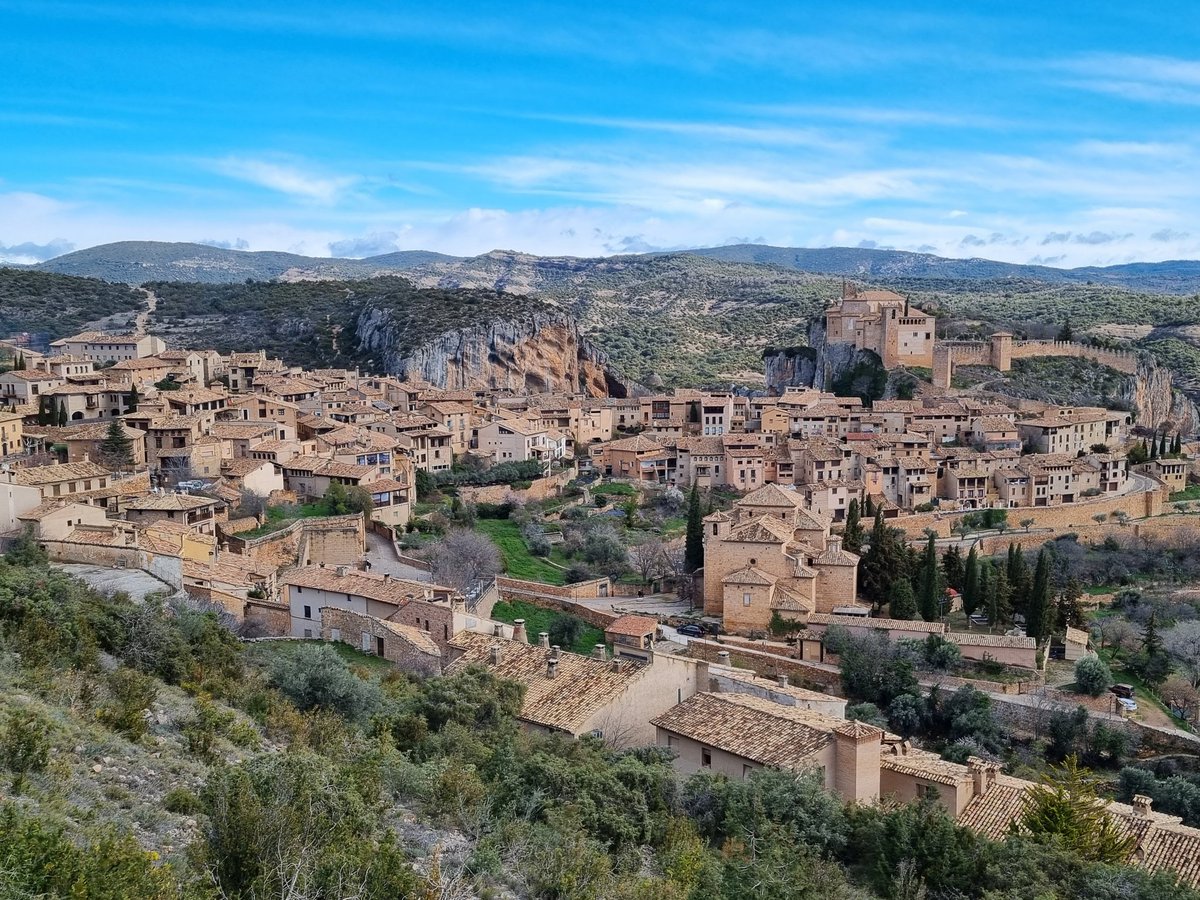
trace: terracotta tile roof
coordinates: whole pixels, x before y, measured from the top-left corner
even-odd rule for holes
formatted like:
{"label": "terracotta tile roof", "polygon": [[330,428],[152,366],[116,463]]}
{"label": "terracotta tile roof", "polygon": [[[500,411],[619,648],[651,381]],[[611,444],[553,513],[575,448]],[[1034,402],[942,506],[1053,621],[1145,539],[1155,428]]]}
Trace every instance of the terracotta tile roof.
{"label": "terracotta tile roof", "polygon": [[999,635],[976,633],[963,633],[953,632],[945,635],[948,640],[963,646],[985,646],[1002,648],[1025,649],[1032,649],[1036,647],[1036,640],[1032,637],[1008,635]]}
{"label": "terracotta tile roof", "polygon": [[947,626],[942,622],[927,622],[920,620],[902,620],[864,616],[852,616],[827,613],[814,613],[808,618],[809,624],[838,625],[849,627],[867,627],[885,630],[892,629],[944,634]]}
{"label": "terracotta tile roof", "polygon": [[447,591],[451,589],[433,585],[393,578],[385,580],[383,576],[366,573],[351,569],[340,575],[336,568],[316,566],[294,568],[280,579],[280,584],[315,589],[361,597],[402,606],[410,598],[421,600],[433,600],[434,590]]}
{"label": "terracotta tile roof", "polygon": [[776,579],[772,576],[755,567],[747,565],[743,568],[729,574],[722,579],[723,584],[770,586],[775,584]]}
{"label": "terracotta tile roof", "polygon": [[786,543],[792,540],[793,531],[777,518],[768,515],[764,515],[749,522],[733,528],[726,537],[727,541],[758,543]]}
{"label": "terracotta tile roof", "polygon": [[790,769],[800,769],[811,763],[811,757],[834,741],[834,730],[845,721],[815,711],[793,706],[787,706],[746,694],[725,694],[699,693],[652,720],[652,724],[664,730],[766,766]]}
{"label": "terracotta tile roof", "polygon": [[221,470],[223,475],[230,477],[242,477],[258,470],[265,466],[274,466],[271,462],[266,460],[244,457],[222,461]]}
{"label": "terracotta tile roof", "polygon": [[193,510],[215,505],[217,501],[209,498],[186,494],[168,493],[156,494],[152,493],[126,502],[123,507],[127,511],[178,511]]}
{"label": "terracotta tile roof", "polygon": [[1169,869],[1177,872],[1182,879],[1193,886],[1200,884],[1200,830],[1179,826],[1177,827],[1153,827],[1144,838],[1135,853],[1134,862],[1152,872],[1162,869]]}
{"label": "terracotta tile roof", "polygon": [[958,824],[993,840],[1002,840],[1009,834],[1011,823],[1021,816],[1025,793],[1033,784],[1015,779],[1002,778],[979,795],[970,800],[957,820]]}
{"label": "terracotta tile roof", "polygon": [[20,469],[14,472],[14,482],[21,485],[34,486],[75,480],[108,476],[111,472],[104,467],[92,462],[71,463]]}
{"label": "terracotta tile roof", "polygon": [[646,452],[663,451],[663,445],[641,434],[633,437],[617,440],[610,443],[606,446],[612,450],[623,451]]}
{"label": "terracotta tile roof", "polygon": [[647,634],[652,634],[656,632],[659,624],[657,619],[652,617],[633,615],[622,615],[604,628],[605,633],[624,636],[641,637]]}
{"label": "terracotta tile roof", "polygon": [[[583,730],[594,715],[615,699],[648,670],[649,666],[622,659],[602,660],[561,651],[554,678],[547,675],[547,658],[551,651],[521,642],[469,632],[460,632],[449,643],[464,654],[445,668],[450,675],[474,665],[486,668],[499,677],[517,681],[527,688],[519,718],[545,727],[577,734]],[[492,649],[499,649],[499,662],[493,662]]]}
{"label": "terracotta tile roof", "polygon": [[911,749],[902,754],[885,754],[881,756],[880,764],[881,768],[919,779],[953,786],[960,783],[969,777],[966,766],[949,762],[930,752],[915,749]]}
{"label": "terracotta tile roof", "polygon": [[1087,645],[1090,639],[1089,631],[1068,626],[1067,625],[1065,633],[1066,642]]}

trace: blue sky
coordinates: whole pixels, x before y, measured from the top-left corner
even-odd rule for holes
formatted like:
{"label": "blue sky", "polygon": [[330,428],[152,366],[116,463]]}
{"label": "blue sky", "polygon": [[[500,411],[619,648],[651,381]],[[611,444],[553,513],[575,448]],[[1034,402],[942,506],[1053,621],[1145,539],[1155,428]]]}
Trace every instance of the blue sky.
{"label": "blue sky", "polygon": [[232,2],[0,0],[0,260],[27,262],[106,241],[142,239],[203,241],[248,249],[359,256],[410,248],[470,255],[498,247],[544,254],[596,255],[750,241],[799,246],[878,246],[1064,266],[1200,256],[1200,11],[1126,2],[832,3],[396,3]]}

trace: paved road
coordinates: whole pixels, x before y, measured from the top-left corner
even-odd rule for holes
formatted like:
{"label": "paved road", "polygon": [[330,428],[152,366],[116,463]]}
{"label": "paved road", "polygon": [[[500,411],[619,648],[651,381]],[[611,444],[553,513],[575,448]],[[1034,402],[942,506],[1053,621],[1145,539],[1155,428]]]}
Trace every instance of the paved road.
{"label": "paved road", "polygon": [[397,560],[390,542],[372,531],[368,530],[366,534],[367,547],[366,558],[370,563],[372,572],[382,574],[388,574],[394,577],[411,581],[424,582],[432,581],[430,574],[422,570],[403,564]]}
{"label": "paved road", "polygon": [[157,593],[176,594],[173,588],[142,570],[113,568],[84,564],[55,564],[55,567],[80,578],[99,591],[108,592],[125,591],[135,600],[142,601],[150,594]]}

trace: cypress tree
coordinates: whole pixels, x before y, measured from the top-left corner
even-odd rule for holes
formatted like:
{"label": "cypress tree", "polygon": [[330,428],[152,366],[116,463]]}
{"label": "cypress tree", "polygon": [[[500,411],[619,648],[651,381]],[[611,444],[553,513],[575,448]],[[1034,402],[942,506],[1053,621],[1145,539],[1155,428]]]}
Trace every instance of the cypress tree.
{"label": "cypress tree", "polygon": [[1010,544],[1008,555],[1008,561],[1006,574],[1010,592],[1013,610],[1024,612],[1027,608],[1030,589],[1030,580],[1029,569],[1023,552],[1014,544]]}
{"label": "cypress tree", "polygon": [[1040,642],[1049,635],[1053,612],[1050,595],[1049,556],[1043,548],[1039,553],[1026,613],[1026,635],[1034,638]]}
{"label": "cypress tree", "polygon": [[27,369],[25,358],[22,354],[18,354],[15,362],[14,369],[16,371],[23,371]]}
{"label": "cypress tree", "polygon": [[697,487],[694,483],[689,494],[685,544],[685,554],[684,563],[686,572],[691,574],[704,565],[703,527],[700,499]]}
{"label": "cypress tree", "polygon": [[969,616],[977,609],[985,595],[981,587],[981,570],[976,547],[972,546],[968,554],[963,579],[962,595],[964,612]]}
{"label": "cypress tree", "polygon": [[1011,587],[1004,567],[996,567],[990,580],[989,587],[989,620],[993,626],[1009,621],[1012,613],[1011,600]]}
{"label": "cypress tree", "polygon": [[876,515],[876,511],[871,497],[868,493],[865,500],[864,513],[865,517],[873,519]]}
{"label": "cypress tree", "polygon": [[1156,438],[1152,437],[1149,442],[1149,459],[1153,460],[1158,458],[1158,443]]}
{"label": "cypress tree", "polygon": [[889,551],[889,537],[883,517],[882,510],[877,510],[875,516],[870,539],[870,543],[860,561],[860,588],[864,596],[878,608],[888,601],[892,582],[897,574],[894,562]]}
{"label": "cypress tree", "polygon": [[127,396],[126,401],[127,412],[132,413],[137,411],[140,400],[139,394],[135,386],[133,387]]}
{"label": "cypress tree", "polygon": [[37,416],[37,424],[43,426],[53,425],[50,419],[47,411],[46,396],[39,396],[39,400]]}
{"label": "cypress tree", "polygon": [[1179,456],[1182,452],[1181,433],[1176,433],[1172,446],[1172,453]]}
{"label": "cypress tree", "polygon": [[935,536],[930,533],[920,565],[920,588],[919,605],[922,618],[926,621],[937,621],[941,614],[941,599],[944,591],[938,559]]}
{"label": "cypress tree", "polygon": [[916,618],[917,610],[916,601],[911,583],[907,578],[899,578],[894,582],[889,603],[890,616],[896,619],[911,620]]}
{"label": "cypress tree", "polygon": [[1161,436],[1160,442],[1159,455],[1161,457],[1167,456],[1169,451],[1168,449],[1167,436],[1166,432],[1164,431]]}
{"label": "cypress tree", "polygon": [[57,425],[60,427],[65,427],[69,421],[65,401],[60,401],[58,405],[57,414]]}
{"label": "cypress tree", "polygon": [[965,584],[965,570],[961,551],[957,545],[951,545],[942,556],[942,567],[947,584],[960,592],[964,590]]}
{"label": "cypress tree", "polygon": [[1084,624],[1084,616],[1080,604],[1083,592],[1077,579],[1070,577],[1066,582],[1058,597],[1057,625],[1060,630],[1068,626],[1081,628]]}
{"label": "cypress tree", "polygon": [[862,546],[864,535],[860,517],[858,499],[851,499],[848,509],[846,523],[843,533],[843,546],[848,552],[858,553]]}

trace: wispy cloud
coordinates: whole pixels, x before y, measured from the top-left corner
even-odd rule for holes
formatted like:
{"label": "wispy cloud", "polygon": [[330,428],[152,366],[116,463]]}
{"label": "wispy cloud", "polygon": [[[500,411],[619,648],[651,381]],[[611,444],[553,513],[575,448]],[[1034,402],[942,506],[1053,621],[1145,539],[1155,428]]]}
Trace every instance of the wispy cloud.
{"label": "wispy cloud", "polygon": [[1188,105],[1200,105],[1200,60],[1172,57],[1111,54],[1091,54],[1063,61],[1057,67],[1068,75],[1065,83],[1070,86],[1135,101]]}
{"label": "wispy cloud", "polygon": [[357,176],[339,176],[316,173],[292,162],[242,157],[227,157],[208,161],[208,167],[219,174],[265,188],[299,199],[332,204],[362,180]]}
{"label": "wispy cloud", "polygon": [[11,245],[0,244],[0,262],[27,265],[46,260],[69,252],[75,249],[75,244],[63,239],[56,239],[44,244],[39,244],[28,242]]}

